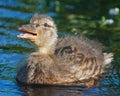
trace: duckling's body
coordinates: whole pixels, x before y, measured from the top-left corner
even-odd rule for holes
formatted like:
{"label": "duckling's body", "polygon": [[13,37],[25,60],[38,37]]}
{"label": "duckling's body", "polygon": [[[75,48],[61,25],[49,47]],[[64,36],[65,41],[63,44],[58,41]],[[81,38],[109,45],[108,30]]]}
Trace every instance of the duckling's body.
{"label": "duckling's body", "polygon": [[[38,31],[37,35],[37,39],[33,41],[37,45],[38,49],[37,52],[35,52],[31,54],[30,55],[26,61],[27,64],[23,64],[18,71],[17,80],[20,82],[28,84],[42,84],[59,85],[63,84],[64,85],[76,82],[82,82],[86,80],[88,82],[92,80],[93,82],[92,86],[93,85],[95,80],[99,79],[100,76],[104,73],[105,73],[105,67],[111,63],[112,59],[112,54],[103,53],[102,50],[102,45],[99,43],[88,39],[82,36],[78,37],[73,36],[69,37],[62,38],[57,40],[56,26],[54,24],[52,19],[48,16],[49,17],[45,16],[37,15],[32,18],[32,22],[35,21],[35,18],[39,19],[40,23],[43,22],[46,24],[47,22],[47,20],[52,20],[47,24],[47,28],[44,24],[44,27],[40,27],[44,29],[44,30]],[[27,33],[30,33],[30,31],[29,31],[24,27],[19,30],[21,31],[27,31]],[[20,38],[26,38],[22,35],[19,35]],[[87,82],[85,85],[89,86],[92,84],[87,84]],[[43,19],[45,20],[42,21],[42,18]],[[49,30],[46,29],[50,28],[49,29]],[[31,39],[29,38],[27,38],[27,39]],[[55,31],[54,29],[55,27]]]}

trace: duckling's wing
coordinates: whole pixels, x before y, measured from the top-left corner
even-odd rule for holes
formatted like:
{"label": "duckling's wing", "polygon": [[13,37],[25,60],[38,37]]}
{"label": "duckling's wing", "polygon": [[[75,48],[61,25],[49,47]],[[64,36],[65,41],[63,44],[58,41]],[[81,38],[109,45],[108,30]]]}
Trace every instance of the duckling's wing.
{"label": "duckling's wing", "polygon": [[72,36],[70,37],[60,38],[58,41],[56,49],[56,53],[58,56],[59,54],[62,59],[61,58],[60,63],[64,63],[65,67],[66,65],[69,70],[70,70],[71,74],[72,72],[76,72],[76,81],[77,79],[79,80],[83,80],[91,78],[95,78],[94,79],[99,77],[100,76],[105,72],[105,65],[109,64],[112,60],[113,56],[114,55],[105,53],[103,55],[103,52],[102,48],[103,50],[102,44],[92,40],[90,40],[82,36],[80,37],[76,37]]}

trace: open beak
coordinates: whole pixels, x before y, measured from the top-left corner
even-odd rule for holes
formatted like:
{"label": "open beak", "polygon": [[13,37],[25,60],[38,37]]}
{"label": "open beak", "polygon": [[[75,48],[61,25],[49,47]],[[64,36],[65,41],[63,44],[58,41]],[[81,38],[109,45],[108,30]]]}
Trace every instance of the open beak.
{"label": "open beak", "polygon": [[33,41],[35,41],[37,37],[37,33],[34,25],[30,24],[26,24],[28,25],[24,25],[18,28],[18,30],[22,32],[21,34],[17,35],[18,38],[27,39]]}

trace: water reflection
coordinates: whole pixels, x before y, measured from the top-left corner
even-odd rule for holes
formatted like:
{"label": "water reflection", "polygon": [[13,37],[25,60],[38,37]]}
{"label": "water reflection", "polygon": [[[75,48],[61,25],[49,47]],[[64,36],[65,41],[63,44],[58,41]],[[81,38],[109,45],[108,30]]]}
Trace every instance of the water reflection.
{"label": "water reflection", "polygon": [[[119,1],[112,1],[108,2],[104,0],[98,1],[100,2],[96,1],[74,0],[74,2],[70,0],[60,0],[62,1],[56,0],[0,0],[0,96],[119,96],[120,94],[120,21],[120,14],[114,17],[110,17],[108,13],[108,9],[112,7],[118,7],[119,3]],[[28,22],[32,15],[37,12],[38,13],[42,13],[47,14],[55,18],[57,24],[59,29],[59,35],[65,35],[69,34],[72,35],[76,33],[77,34],[82,34],[86,35],[90,38],[100,40],[104,45],[109,46],[105,49],[108,51],[112,51],[115,55],[115,58],[113,63],[113,67],[110,71],[110,74],[101,80],[101,86],[87,89],[79,87],[44,87],[36,88],[34,87],[20,86],[17,84],[15,79],[16,75],[16,66],[25,58],[27,54],[34,50],[34,47],[26,41],[18,39],[16,35],[20,33],[17,31],[17,27]],[[114,21],[114,23],[110,25],[100,25],[99,21],[105,19],[106,21],[106,18],[112,18]],[[103,3],[107,5],[105,6],[100,6],[104,4]]]}
{"label": "water reflection", "polygon": [[[119,91],[120,89],[117,89],[113,87],[108,89],[109,88],[101,87],[88,88],[76,87],[29,87],[25,86],[27,87],[20,87],[20,92],[21,90],[24,94],[21,96],[117,96],[119,95]],[[117,91],[112,91],[115,89]]]}
{"label": "water reflection", "polygon": [[[81,87],[52,87],[48,86],[50,87],[40,87],[42,88],[36,87],[37,88],[33,87],[35,88],[31,87],[21,87],[21,90],[26,93],[28,93],[24,95],[27,96],[39,96],[37,95],[42,96],[87,96],[85,95],[89,94],[89,96],[91,95],[92,96],[93,95],[91,91],[90,95],[89,92],[87,93],[87,89],[85,89]],[[85,90],[86,92],[84,92]]]}

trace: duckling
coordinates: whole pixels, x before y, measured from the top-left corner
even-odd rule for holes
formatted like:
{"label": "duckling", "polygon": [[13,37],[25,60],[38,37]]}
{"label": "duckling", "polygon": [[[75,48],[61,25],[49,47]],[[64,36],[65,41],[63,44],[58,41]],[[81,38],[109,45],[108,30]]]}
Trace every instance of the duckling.
{"label": "duckling", "polygon": [[[54,21],[50,16],[44,15],[35,14],[30,20],[30,24],[24,25],[18,28],[18,30],[22,32],[18,37],[19,38],[25,39],[29,40],[34,43],[34,44],[37,48],[36,52],[31,53],[26,60],[24,64],[22,64],[18,71],[17,76],[17,81],[25,84],[50,85],[78,85],[82,83],[84,85],[89,87],[94,85],[96,80],[98,80],[105,72],[105,70],[106,66],[110,65],[113,59],[113,54],[111,53],[103,53],[103,51],[102,44],[92,40],[90,40],[83,36],[70,36],[58,39],[57,30],[57,29],[56,25]],[[85,83],[82,82],[86,81],[85,82]]]}

